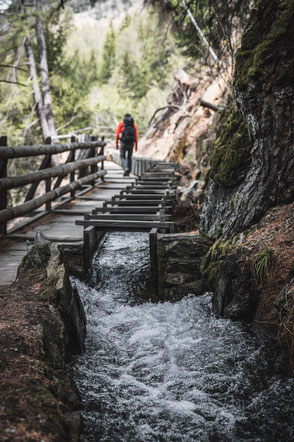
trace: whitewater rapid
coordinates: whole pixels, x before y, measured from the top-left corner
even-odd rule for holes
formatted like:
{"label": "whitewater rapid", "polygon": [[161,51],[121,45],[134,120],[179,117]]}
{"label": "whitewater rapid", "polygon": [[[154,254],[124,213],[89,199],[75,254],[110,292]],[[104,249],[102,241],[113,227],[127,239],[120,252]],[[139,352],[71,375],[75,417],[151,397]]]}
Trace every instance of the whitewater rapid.
{"label": "whitewater rapid", "polygon": [[141,298],[140,292],[148,293],[148,235],[140,233],[117,233],[108,235],[103,248],[95,260],[91,282],[87,284],[74,280],[87,313],[87,331],[86,352],[77,358],[73,371],[75,381],[82,396],[84,426],[82,441],[284,441],[294,440],[294,379],[280,376],[273,363],[274,347],[251,336],[241,324],[216,318],[211,311],[211,297],[208,293],[198,297],[190,295],[176,303],[166,302],[156,304]]}

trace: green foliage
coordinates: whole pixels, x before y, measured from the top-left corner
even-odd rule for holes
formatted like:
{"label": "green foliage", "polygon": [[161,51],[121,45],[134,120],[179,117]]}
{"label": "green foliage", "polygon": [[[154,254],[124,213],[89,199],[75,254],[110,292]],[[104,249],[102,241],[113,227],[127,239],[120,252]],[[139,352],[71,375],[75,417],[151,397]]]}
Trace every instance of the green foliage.
{"label": "green foliage", "polygon": [[102,60],[102,64],[100,74],[100,78],[102,83],[106,83],[111,77],[115,66],[116,44],[116,38],[112,23],[111,21],[109,29],[106,36],[103,51]]}
{"label": "green foliage", "polygon": [[[175,47],[171,39],[165,37],[160,28],[159,15],[153,12],[138,21],[136,26],[136,35],[124,32],[126,27],[122,27],[118,37],[119,46],[117,50],[118,57],[120,93],[122,97],[130,96],[133,101],[138,103],[145,96],[152,87],[156,86],[160,89],[164,88],[167,84],[166,74],[168,74],[170,69],[169,65],[172,54],[175,54]],[[137,47],[133,48],[132,38],[136,38],[139,44]],[[125,36],[128,35],[128,47],[125,46],[126,43]]]}
{"label": "green foliage", "polygon": [[50,22],[49,20],[45,22],[45,32],[47,55],[49,74],[53,74],[56,70],[58,71],[64,57],[64,49],[68,38],[73,29],[73,13],[70,8],[66,8],[62,15],[59,10],[59,12],[51,15]]}
{"label": "green foliage", "polygon": [[[59,134],[67,133],[71,130],[97,124],[95,115],[101,114],[112,124],[116,119],[120,120],[126,111],[132,112],[141,132],[145,130],[148,122],[155,109],[165,103],[173,81],[173,72],[178,68],[187,65],[189,60],[183,58],[175,43],[173,36],[162,24],[162,16],[148,8],[133,16],[128,14],[119,22],[105,24],[106,20],[96,21],[93,16],[81,15],[75,16],[70,7],[54,11],[49,8],[45,10],[43,18],[44,22],[54,119]],[[16,85],[0,84],[0,119],[3,133],[8,134],[10,145],[23,144],[37,144],[41,139],[32,92],[32,86],[28,79],[28,73],[7,71],[14,79],[28,85],[24,88]],[[1,36],[0,60],[13,65],[18,58],[18,63],[27,69],[25,52],[21,45],[25,30],[24,17],[20,13],[13,26],[13,31],[6,36]],[[27,23],[36,57],[36,41],[32,38],[34,34],[33,30],[34,16],[32,15]],[[19,51],[13,49],[15,44],[20,45]]]}
{"label": "green foliage", "polygon": [[[251,3],[246,0],[216,0],[212,2],[209,0],[187,0],[186,3],[195,19],[208,41],[212,48],[216,51],[219,58],[226,52],[232,53],[233,32],[237,27],[241,28],[245,27]],[[197,58],[204,52],[201,40],[184,7],[181,0],[170,0],[168,4],[171,4],[173,8],[174,21],[176,26],[177,36],[177,42],[180,47],[183,48],[186,54],[191,56]],[[167,7],[164,2],[160,7],[166,9]],[[168,5],[168,9],[170,9],[170,5]]]}
{"label": "green foliage", "polygon": [[123,21],[119,30],[121,32],[125,30],[125,29],[129,27],[132,21],[132,17],[127,13],[125,16],[124,20]]}
{"label": "green foliage", "polygon": [[261,286],[264,284],[268,277],[269,271],[273,264],[274,256],[273,251],[271,248],[267,247],[266,248],[256,254],[253,261],[251,265],[251,270],[257,283],[261,285]]}
{"label": "green foliage", "polygon": [[[182,57],[171,34],[162,26],[160,15],[152,10],[148,9],[133,17],[127,15],[116,29],[112,23],[105,31],[104,45],[101,49],[101,54],[97,58],[97,65],[101,66],[99,74],[100,82],[93,82],[87,97],[87,105],[92,112],[102,114],[108,120],[110,112],[118,121],[127,110],[134,116],[140,131],[144,131],[156,107],[161,107],[166,101],[173,79],[174,70],[186,63],[186,59]],[[78,53],[87,51],[83,41]],[[112,45],[111,52],[108,43],[110,34],[115,36],[111,39]],[[70,46],[74,39],[76,45],[76,34],[70,37]],[[110,58],[112,65],[107,68]],[[86,44],[94,44],[89,41]],[[112,58],[108,55],[112,52]],[[115,48],[112,47],[115,41]]]}

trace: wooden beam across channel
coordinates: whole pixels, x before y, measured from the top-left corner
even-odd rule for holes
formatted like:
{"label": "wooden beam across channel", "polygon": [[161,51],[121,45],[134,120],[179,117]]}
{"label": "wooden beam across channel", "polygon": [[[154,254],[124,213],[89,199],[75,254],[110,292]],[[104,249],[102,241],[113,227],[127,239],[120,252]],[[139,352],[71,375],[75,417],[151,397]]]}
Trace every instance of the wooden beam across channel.
{"label": "wooden beam across channel", "polygon": [[[134,214],[126,213],[128,214],[120,213],[102,213],[100,214],[89,214],[86,219],[91,219],[104,220],[102,219],[111,220],[123,220],[152,221],[158,221],[162,220],[163,216],[157,213],[153,214]],[[173,217],[172,216],[172,215],[165,214],[164,217],[165,221],[171,221]]]}
{"label": "wooden beam across channel", "polygon": [[94,226],[95,228],[99,228],[105,231],[112,231],[123,230],[127,231],[130,229],[137,231],[150,231],[152,228],[165,229],[169,231],[174,231],[174,223],[169,221],[145,221],[123,220],[122,221],[116,220],[97,220],[91,219],[89,220],[77,220],[75,225],[80,225],[86,227]]}
{"label": "wooden beam across channel", "polygon": [[[98,207],[94,209],[93,208],[92,214],[101,213],[144,213],[149,214],[156,213],[160,210],[158,206],[110,206],[108,207]],[[166,212],[170,211],[172,208],[172,206],[165,206],[164,208]]]}
{"label": "wooden beam across channel", "polygon": [[141,200],[151,200],[162,201],[166,199],[164,196],[165,195],[143,194],[138,195],[136,194],[131,194],[127,193],[126,195],[125,193],[123,194],[117,195],[112,198],[114,201],[117,200],[125,199],[128,200],[138,200],[139,197],[140,199]]}
{"label": "wooden beam across channel", "polygon": [[106,201],[103,203],[104,207],[109,206],[107,205],[114,206],[158,206],[160,203],[162,206],[166,205],[164,201],[153,200],[149,199],[148,200],[140,199],[136,199],[134,200],[110,200]]}

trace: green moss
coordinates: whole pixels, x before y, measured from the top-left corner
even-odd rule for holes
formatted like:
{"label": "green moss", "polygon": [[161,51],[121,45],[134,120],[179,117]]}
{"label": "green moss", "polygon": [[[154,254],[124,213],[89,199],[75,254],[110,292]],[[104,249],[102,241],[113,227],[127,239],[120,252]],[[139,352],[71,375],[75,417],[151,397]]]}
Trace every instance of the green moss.
{"label": "green moss", "polygon": [[57,299],[57,292],[56,285],[58,281],[59,276],[57,273],[51,275],[47,277],[44,283],[42,293],[41,295],[44,300],[51,304],[56,305]]}
{"label": "green moss", "polygon": [[[242,44],[236,55],[236,70],[235,85],[237,89],[241,91],[247,88],[248,84],[254,82],[255,89],[262,88],[267,78],[270,77],[273,84],[289,84],[289,78],[293,79],[294,73],[294,66],[293,57],[290,57],[293,48],[294,28],[293,24],[294,20],[294,4],[293,0],[286,0],[282,2],[277,0],[260,0],[253,11],[251,17],[250,24],[242,39]],[[279,64],[280,57],[287,61],[287,67],[284,62]],[[285,50],[289,52],[289,57],[285,57]],[[283,53],[279,50],[283,48]]]}
{"label": "green moss", "polygon": [[230,202],[230,205],[233,209],[236,206],[239,200],[240,196],[241,195],[237,192]]}
{"label": "green moss", "polygon": [[203,190],[205,190],[208,186],[211,174],[211,168],[209,168],[204,171],[204,183]]}
{"label": "green moss", "polygon": [[65,425],[63,418],[59,409],[60,405],[61,405],[59,401],[46,387],[39,384],[39,385],[33,387],[30,393],[31,400],[34,407],[39,410],[40,420],[41,426],[44,434],[52,433],[54,440],[68,440],[67,434],[68,430]]}
{"label": "green moss", "polygon": [[220,262],[211,262],[208,266],[203,272],[202,274],[203,278],[204,278],[208,280],[210,285],[213,290],[216,290],[217,286],[218,275],[219,275]]}
{"label": "green moss", "polygon": [[219,130],[219,135],[215,143],[215,150],[211,160],[211,175],[214,181],[226,188],[232,187],[244,178],[248,166],[250,161],[250,155],[249,155],[251,148],[248,133],[242,116],[239,110],[233,105],[223,114]]}
{"label": "green moss", "polygon": [[225,256],[231,253],[234,249],[238,240],[238,236],[234,237],[234,238],[224,241],[220,238],[213,244],[208,253],[202,260],[200,270],[203,278],[208,280],[212,289],[216,291],[219,274],[220,268],[221,263]]}

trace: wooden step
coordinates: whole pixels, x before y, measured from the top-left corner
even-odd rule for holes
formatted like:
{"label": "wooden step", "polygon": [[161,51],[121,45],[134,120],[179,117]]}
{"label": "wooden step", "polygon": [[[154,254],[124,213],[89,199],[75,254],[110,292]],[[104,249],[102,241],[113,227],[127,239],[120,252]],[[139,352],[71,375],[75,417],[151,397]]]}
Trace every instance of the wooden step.
{"label": "wooden step", "polygon": [[90,214],[85,216],[85,219],[95,219],[100,220],[104,219],[109,220],[121,220],[154,221],[162,221],[163,216],[164,217],[164,221],[171,221],[172,219],[172,215],[168,215],[164,214],[162,217],[160,214],[129,214],[111,213],[113,214],[106,213],[102,213],[100,214],[94,214],[96,215]]}
{"label": "wooden step", "polygon": [[94,227],[106,231],[149,231],[153,228],[164,229],[164,230],[173,231],[174,229],[174,223],[168,221],[164,222],[160,221],[131,221],[125,220],[121,221],[115,220],[97,220],[92,219],[88,220],[77,220],[76,225],[87,227],[93,226]]}
{"label": "wooden step", "polygon": [[135,188],[123,190],[119,193],[122,194],[141,194],[154,195],[165,195],[167,192],[167,190],[161,189],[154,190],[150,189],[145,190],[143,189],[137,189],[135,186]]}
{"label": "wooden step", "polygon": [[[159,213],[160,208],[157,206],[116,206],[118,207],[113,206],[109,206],[107,207],[98,207],[94,209],[93,209],[92,213],[94,214],[99,213],[143,213],[150,214]],[[164,209],[167,214],[172,208],[172,206],[165,206]]]}
{"label": "wooden step", "polygon": [[149,200],[138,199],[134,199],[136,200],[112,200],[104,201],[103,205],[104,207],[109,205],[113,206],[117,205],[118,206],[157,206],[164,206],[165,202],[163,201],[147,199]]}
{"label": "wooden step", "polygon": [[125,193],[123,194],[117,195],[112,198],[112,200],[119,200],[123,199],[130,200],[139,200],[137,199],[144,200],[156,200],[160,201],[166,199],[165,196],[166,195],[143,194],[137,195],[139,194],[133,194]]}

